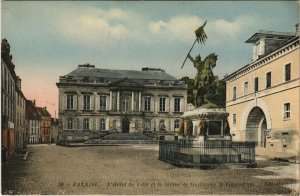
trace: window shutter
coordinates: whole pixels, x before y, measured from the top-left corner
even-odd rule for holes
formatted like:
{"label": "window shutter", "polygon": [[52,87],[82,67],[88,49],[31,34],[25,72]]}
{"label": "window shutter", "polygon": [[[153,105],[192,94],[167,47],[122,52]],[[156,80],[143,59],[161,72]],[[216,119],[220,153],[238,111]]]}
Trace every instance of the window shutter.
{"label": "window shutter", "polygon": [[67,109],[67,95],[65,94],[63,94],[63,104],[62,102],[63,105],[62,107],[64,111],[65,110]]}
{"label": "window shutter", "polygon": [[90,97],[90,108],[91,110],[95,110],[95,96],[93,93]]}
{"label": "window shutter", "polygon": [[169,120],[170,124],[170,131],[173,132],[174,132],[174,127],[175,129],[174,123],[175,123],[174,119],[171,119]]}
{"label": "window shutter", "polygon": [[77,118],[73,118],[73,130],[77,130]]}
{"label": "window shutter", "polygon": [[79,118],[78,121],[79,119],[79,129],[82,130],[83,130],[83,118]]}
{"label": "window shutter", "polygon": [[106,118],[105,129],[105,130],[109,130],[109,118]]}
{"label": "window shutter", "polygon": [[63,130],[66,130],[67,128],[67,121],[66,123],[67,119],[65,118],[63,118]]}
{"label": "window shutter", "polygon": [[94,130],[93,125],[93,118],[89,118],[89,130]]}
{"label": "window shutter", "polygon": [[96,118],[95,120],[96,126],[95,124],[96,130],[100,130],[100,126],[99,125],[100,123],[99,118]]}
{"label": "window shutter", "polygon": [[166,110],[164,111],[169,112],[170,112],[170,106],[169,108],[170,104],[170,100],[169,97],[166,97],[165,101],[166,99],[165,104],[165,106]]}
{"label": "window shutter", "polygon": [[95,95],[95,108],[96,110],[100,110],[100,96],[99,95]]}
{"label": "window shutter", "polygon": [[180,112],[186,111],[184,109],[184,101],[185,99],[184,98],[180,98]]}
{"label": "window shutter", "polygon": [[77,101],[78,97],[77,99],[78,95],[76,93],[73,97],[73,109],[75,110],[79,109],[77,107]]}
{"label": "window shutter", "polygon": [[157,97],[155,101],[156,101],[156,107],[155,105],[156,111],[157,112],[161,111],[159,110],[160,108],[160,97]]}
{"label": "window shutter", "polygon": [[106,106],[105,110],[109,110],[109,96],[106,96]]}
{"label": "window shutter", "polygon": [[83,110],[83,95],[81,94],[78,95],[78,100],[79,110]]}

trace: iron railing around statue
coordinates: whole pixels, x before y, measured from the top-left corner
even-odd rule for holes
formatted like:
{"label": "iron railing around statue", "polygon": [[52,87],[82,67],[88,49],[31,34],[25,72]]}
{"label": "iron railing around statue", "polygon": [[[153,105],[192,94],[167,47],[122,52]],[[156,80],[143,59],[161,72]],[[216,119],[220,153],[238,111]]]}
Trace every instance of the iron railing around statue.
{"label": "iron railing around statue", "polygon": [[177,141],[159,141],[159,159],[167,162],[183,166],[199,166],[203,165],[226,164],[248,164],[255,163],[255,142],[235,142],[223,140],[211,140],[199,142],[192,141],[186,140],[179,140]]}

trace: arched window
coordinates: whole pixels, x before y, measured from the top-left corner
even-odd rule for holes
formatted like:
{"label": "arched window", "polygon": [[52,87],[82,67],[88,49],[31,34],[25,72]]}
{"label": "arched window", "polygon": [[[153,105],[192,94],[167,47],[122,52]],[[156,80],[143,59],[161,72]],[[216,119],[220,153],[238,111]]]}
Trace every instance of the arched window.
{"label": "arched window", "polygon": [[180,122],[177,118],[174,122],[174,129],[179,129],[180,125]]}
{"label": "arched window", "polygon": [[89,120],[90,119],[86,118],[84,119],[83,120],[83,129],[85,130],[89,130]]}
{"label": "arched window", "polygon": [[104,131],[106,128],[105,119],[103,118],[101,119],[100,120],[100,131]]}
{"label": "arched window", "polygon": [[72,130],[73,128],[73,119],[72,118],[68,118],[67,123],[67,129]]}
{"label": "arched window", "polygon": [[166,131],[165,122],[164,120],[160,120],[159,123],[159,131]]}

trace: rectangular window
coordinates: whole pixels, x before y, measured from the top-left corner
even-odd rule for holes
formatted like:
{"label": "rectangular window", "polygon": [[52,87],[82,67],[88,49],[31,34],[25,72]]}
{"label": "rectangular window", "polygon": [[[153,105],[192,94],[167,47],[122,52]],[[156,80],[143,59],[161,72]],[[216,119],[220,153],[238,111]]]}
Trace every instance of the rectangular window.
{"label": "rectangular window", "polygon": [[177,118],[174,122],[174,129],[179,129],[180,127],[180,122]]}
{"label": "rectangular window", "polygon": [[73,108],[73,95],[67,95],[67,110],[72,110]]}
{"label": "rectangular window", "polygon": [[256,93],[259,89],[259,79],[257,76],[254,80],[254,90]]}
{"label": "rectangular window", "polygon": [[160,105],[159,110],[161,112],[165,112],[166,110],[166,98],[164,97],[160,97],[160,103],[159,107]]}
{"label": "rectangular window", "polygon": [[144,130],[146,131],[150,131],[151,125],[151,121],[149,120],[144,120]]}
{"label": "rectangular window", "polygon": [[150,111],[151,109],[151,97],[145,97],[144,108],[145,111]]}
{"label": "rectangular window", "polygon": [[83,129],[85,130],[89,130],[89,120],[90,119],[86,118],[84,119],[83,120]]}
{"label": "rectangular window", "polygon": [[83,102],[84,101],[83,105],[83,109],[86,110],[90,110],[90,95],[84,95],[83,99],[84,98]]}
{"label": "rectangular window", "polygon": [[248,93],[248,82],[245,82],[244,85],[244,95],[247,95]]}
{"label": "rectangular window", "polygon": [[284,103],[284,115],[283,113],[284,119],[290,119],[290,103]]}
{"label": "rectangular window", "polygon": [[266,75],[266,88],[270,88],[271,86],[271,72],[268,72]]}
{"label": "rectangular window", "polygon": [[286,64],[285,67],[285,81],[287,81],[291,80],[291,64],[289,63],[290,64]]}
{"label": "rectangular window", "polygon": [[236,123],[236,114],[233,114],[233,125],[237,124]]}
{"label": "rectangular window", "polygon": [[106,109],[106,96],[100,96],[100,109],[101,111],[105,111]]}
{"label": "rectangular window", "polygon": [[174,112],[180,112],[180,98],[174,98]]}
{"label": "rectangular window", "polygon": [[128,111],[129,109],[129,97],[122,97],[122,106],[121,104],[122,108],[122,111]]}
{"label": "rectangular window", "polygon": [[71,119],[68,119],[67,124],[67,128],[68,130],[72,130],[73,128],[73,119],[69,118]]}
{"label": "rectangular window", "polygon": [[105,119],[100,119],[100,130],[103,131],[107,128],[106,127]]}
{"label": "rectangular window", "polygon": [[233,87],[233,100],[236,100],[236,87]]}

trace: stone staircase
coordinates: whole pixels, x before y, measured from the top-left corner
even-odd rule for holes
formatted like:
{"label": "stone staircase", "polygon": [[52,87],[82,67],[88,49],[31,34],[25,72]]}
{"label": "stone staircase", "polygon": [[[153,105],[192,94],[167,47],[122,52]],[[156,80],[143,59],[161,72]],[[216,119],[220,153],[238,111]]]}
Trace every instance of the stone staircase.
{"label": "stone staircase", "polygon": [[153,140],[152,138],[147,136],[142,133],[114,133],[110,134],[104,137],[103,140]]}
{"label": "stone staircase", "polygon": [[152,138],[142,133],[112,133],[108,135],[101,139],[92,139],[84,143],[87,144],[107,144],[105,145],[114,144],[157,144],[158,142],[158,140],[154,138]]}

